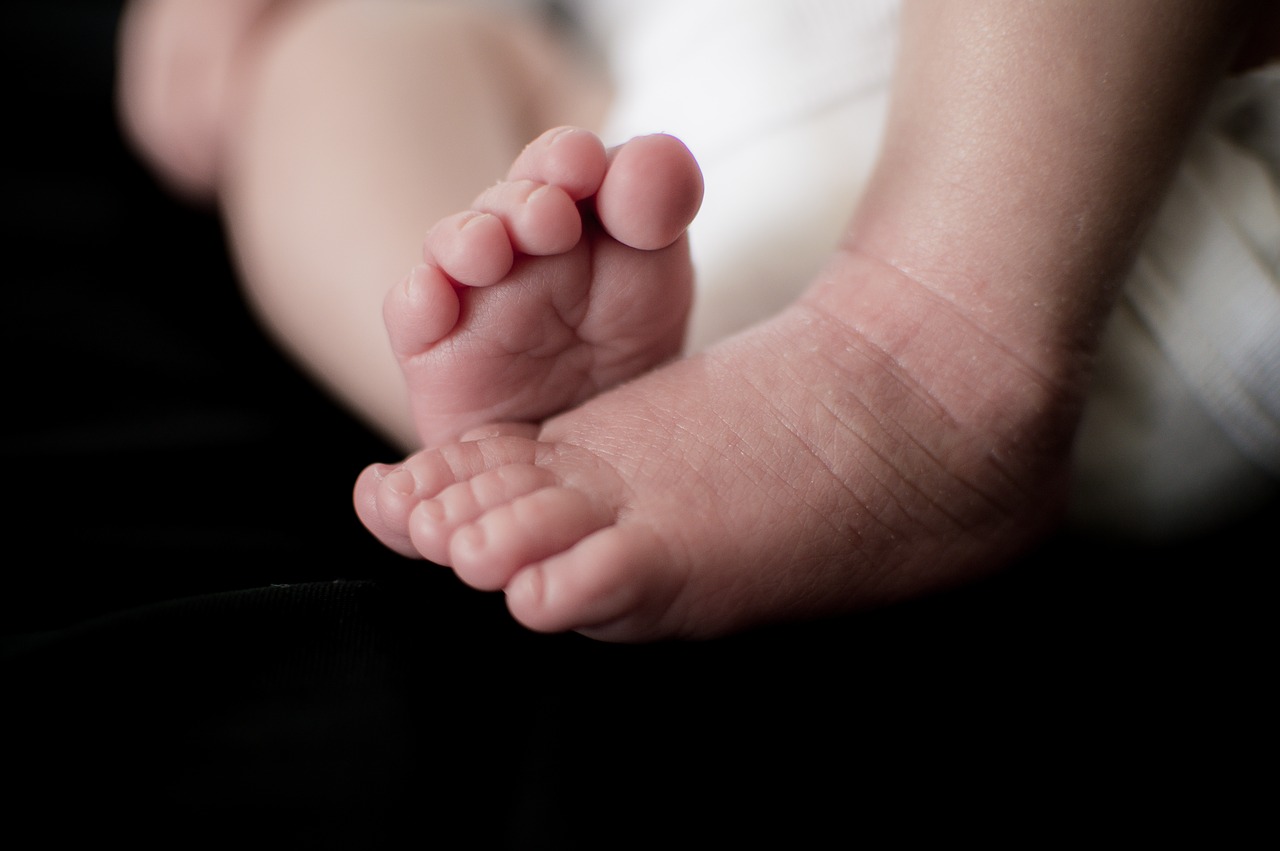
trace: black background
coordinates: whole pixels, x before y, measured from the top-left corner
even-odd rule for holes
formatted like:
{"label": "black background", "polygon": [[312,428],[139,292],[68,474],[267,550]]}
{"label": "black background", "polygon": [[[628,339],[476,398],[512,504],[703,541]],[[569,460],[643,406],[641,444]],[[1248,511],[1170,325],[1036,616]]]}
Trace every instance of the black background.
{"label": "black background", "polygon": [[3,306],[5,534],[2,611],[4,831],[15,839],[125,840],[135,847],[252,844],[347,848],[414,845],[606,848],[784,836],[801,846],[873,835],[1031,838],[1235,832],[1265,811],[1244,767],[1269,761],[1275,714],[1264,684],[1275,676],[1266,578],[1275,568],[1276,507],[1214,535],[1158,549],[1058,536],[996,579],[891,610],[692,645],[606,646],[571,636],[534,636],[510,622],[500,598],[462,588],[447,570],[390,555],[360,528],[350,507],[350,483],[364,464],[397,456],[309,384],[267,341],[239,298],[217,218],[167,197],[120,141],[112,105],[116,1],[6,3]]}

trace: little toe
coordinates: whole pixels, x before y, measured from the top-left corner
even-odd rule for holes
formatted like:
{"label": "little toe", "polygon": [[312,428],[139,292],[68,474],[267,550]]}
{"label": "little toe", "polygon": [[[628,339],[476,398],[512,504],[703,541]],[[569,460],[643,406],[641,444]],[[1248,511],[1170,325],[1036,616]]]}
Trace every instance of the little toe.
{"label": "little toe", "polygon": [[[405,472],[389,465],[374,464],[363,470],[357,479],[353,494],[353,501],[357,515],[366,528],[387,547],[406,557],[419,558],[419,554],[408,533],[408,519],[415,501],[410,494],[403,493],[407,485],[404,479]],[[388,477],[398,477],[389,482]]]}
{"label": "little toe", "polygon": [[613,238],[631,247],[646,250],[665,248],[678,240],[693,220],[702,202],[704,186],[701,172],[693,156],[680,140],[664,133],[634,138],[613,151],[608,170],[597,194],[596,209],[602,225]]}
{"label": "little toe", "polygon": [[401,360],[423,352],[447,335],[456,326],[460,313],[460,303],[452,284],[439,268],[424,263],[414,267],[402,283],[392,288],[384,299],[383,317],[392,349]]}
{"label": "little toe", "polygon": [[603,144],[595,134],[582,128],[565,126],[548,130],[528,145],[513,163],[508,175],[508,180],[530,180],[560,187],[572,200],[579,201],[593,195],[599,189],[608,164],[608,156]]}
{"label": "little toe", "polygon": [[582,233],[581,216],[573,199],[558,186],[528,180],[502,181],[484,191],[473,204],[475,209],[492,214],[501,220],[511,244],[515,250],[527,255],[546,256],[564,253],[577,245]]}
{"label": "little toe", "polygon": [[504,221],[491,213],[475,210],[469,210],[443,219],[432,228],[424,241],[423,254],[427,262],[437,264],[453,281],[473,287],[489,286],[502,280],[512,268],[514,257],[513,247]]}
{"label": "little toe", "polygon": [[[390,548],[403,555],[441,561],[445,556],[427,540],[430,555],[414,542],[415,514],[421,512],[440,514],[443,508],[434,502],[435,498],[451,488],[505,467],[533,466],[535,442],[507,436],[489,439],[448,445],[415,453],[398,465],[373,464],[361,472],[354,488],[353,499],[357,515],[369,531]],[[520,473],[512,476],[508,487],[511,493],[517,493]],[[497,494],[499,488],[482,484],[481,495]],[[487,496],[495,504],[498,496]]]}

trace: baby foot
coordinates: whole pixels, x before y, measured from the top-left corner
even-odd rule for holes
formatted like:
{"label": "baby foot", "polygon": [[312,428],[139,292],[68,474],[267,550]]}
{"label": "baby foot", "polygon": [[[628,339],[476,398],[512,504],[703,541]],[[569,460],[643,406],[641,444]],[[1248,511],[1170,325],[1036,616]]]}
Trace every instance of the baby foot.
{"label": "baby foot", "polygon": [[479,195],[473,209],[442,220],[427,234],[423,263],[386,296],[384,315],[391,342],[409,388],[415,425],[426,447],[453,440],[474,426],[495,421],[540,421],[679,354],[692,298],[692,271],[685,232],[702,199],[702,177],[689,151],[675,138],[661,135],[639,137],[609,152],[595,135],[576,128],[558,128],[538,138],[517,158],[506,179]]}
{"label": "baby foot", "polygon": [[1000,566],[1042,533],[1061,508],[1074,395],[1010,353],[1010,346],[897,270],[860,256],[840,251],[806,297],[770,322],[610,391],[542,425],[495,425],[475,430],[463,441],[420,452],[398,466],[373,465],[358,479],[354,501],[363,521],[388,547],[451,567],[463,581],[479,589],[503,590],[515,619],[538,631],[574,630],[607,641],[713,636],[772,621],[840,613],[929,591]]}

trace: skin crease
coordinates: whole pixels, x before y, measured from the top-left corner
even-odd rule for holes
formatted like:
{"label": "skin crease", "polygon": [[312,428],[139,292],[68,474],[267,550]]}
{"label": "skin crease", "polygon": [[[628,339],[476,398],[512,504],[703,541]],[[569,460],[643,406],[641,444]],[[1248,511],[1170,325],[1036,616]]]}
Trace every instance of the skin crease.
{"label": "skin crease", "polygon": [[[1167,141],[1184,137],[1196,115],[1195,90],[1204,96],[1230,55],[1230,20],[1206,31],[1191,16],[1132,35],[1145,10],[1127,6],[1101,24],[1096,16],[991,3],[982,13],[908,6],[903,24],[905,41],[884,156],[844,241],[812,289],[777,320],[546,423],[533,447],[511,440],[479,451],[560,454],[583,449],[609,469],[600,474],[587,459],[542,462],[561,473],[562,494],[587,493],[586,504],[559,511],[588,519],[580,544],[548,559],[541,530],[551,514],[523,519],[520,500],[458,526],[446,518],[455,498],[447,487],[430,510],[409,516],[410,540],[478,587],[503,587],[515,617],[535,629],[573,629],[613,641],[720,634],[767,620],[836,612],[891,601],[968,577],[1004,562],[1053,523],[1067,475],[1066,460],[1098,327],[1180,151]],[[725,445],[743,446],[753,459],[781,452],[811,483],[767,498],[749,496],[779,467],[761,462],[726,472]],[[690,522],[661,495],[675,490],[692,505],[703,488],[680,467],[699,469],[709,504],[726,503],[717,516]],[[736,411],[722,388],[735,382],[776,414],[772,424],[759,407],[725,427]],[[777,499],[792,528],[755,539],[761,503]],[[1178,48],[1173,79],[1151,80],[1144,64],[1172,45]],[[600,439],[626,417],[645,423],[635,443]],[[699,419],[680,396],[711,401],[715,419]],[[590,508],[603,500],[616,506],[601,532]],[[1047,31],[1066,38],[1064,52],[1036,49]],[[503,467],[475,459],[462,483]],[[680,422],[699,439],[654,439]],[[836,444],[816,447],[804,436],[834,430]],[[447,447],[407,466],[431,465],[454,450]],[[1135,101],[1147,108],[1136,120],[1123,108]],[[820,400],[830,415],[802,414]],[[1137,135],[1116,144],[1117,125]],[[818,505],[817,518],[796,509]],[[376,532],[382,518],[365,515]]]}
{"label": "skin crease", "polygon": [[[571,630],[617,642],[718,635],[773,621],[820,616],[888,603],[949,585],[1005,564],[1056,523],[1069,472],[1067,460],[1100,328],[1205,98],[1230,61],[1254,7],[1245,3],[992,3],[904,3],[899,59],[883,153],[842,241],[803,297],[781,314],[700,354],[655,369],[539,423],[548,412],[508,410],[488,425],[467,417],[425,429],[432,443],[451,430],[473,440],[440,443],[395,465],[372,465],[356,485],[357,510],[371,531],[396,551],[441,561],[478,589],[503,590],[515,618],[536,631]],[[410,27],[364,22],[369,41],[355,39],[346,3],[321,6],[258,40],[220,190],[251,296],[288,345],[379,427],[409,443],[404,397],[386,389],[404,366],[369,343],[383,292],[416,261],[408,250],[447,215],[503,169],[554,108],[512,125],[507,91],[529,88],[507,65],[454,74],[428,98],[419,85],[407,102],[433,106],[380,113],[364,99],[371,49],[414,44]],[[506,291],[513,315],[540,305],[520,265],[484,292],[494,303]],[[543,76],[571,107],[537,129],[575,121],[592,101],[556,70]],[[446,16],[476,39],[510,39],[491,19],[434,9],[413,14]],[[642,214],[683,193],[678,179],[654,200],[631,197],[619,209]],[[463,102],[493,106],[462,112],[504,132],[435,120]],[[588,279],[589,299],[609,294],[626,263]],[[357,113],[351,134],[321,133],[344,104]],[[556,184],[546,164],[531,154],[521,180]],[[620,244],[600,203],[604,232],[591,231],[593,251]],[[478,153],[461,142],[472,138],[522,141]],[[375,81],[393,104],[403,67]],[[334,149],[295,154],[302,139],[334,139]],[[537,55],[540,42],[517,36],[517,58]],[[394,308],[386,320],[393,338],[408,336]],[[452,56],[448,44],[439,53],[403,48],[407,58]],[[437,255],[429,237],[424,261],[450,266]],[[414,37],[438,37],[440,18]],[[549,269],[571,252],[540,257]]]}

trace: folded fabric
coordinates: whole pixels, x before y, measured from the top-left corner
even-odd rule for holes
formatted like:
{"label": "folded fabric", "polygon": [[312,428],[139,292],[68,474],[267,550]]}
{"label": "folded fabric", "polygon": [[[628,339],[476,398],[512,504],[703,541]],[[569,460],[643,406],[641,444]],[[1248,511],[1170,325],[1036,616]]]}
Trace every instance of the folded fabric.
{"label": "folded fabric", "polygon": [[1093,527],[1162,536],[1210,527],[1274,494],[1280,477],[1280,65],[1230,80],[1221,87],[1177,174],[1122,293],[1100,355],[1097,383],[1086,412],[1078,445],[1079,484],[1075,501],[1075,517]]}

